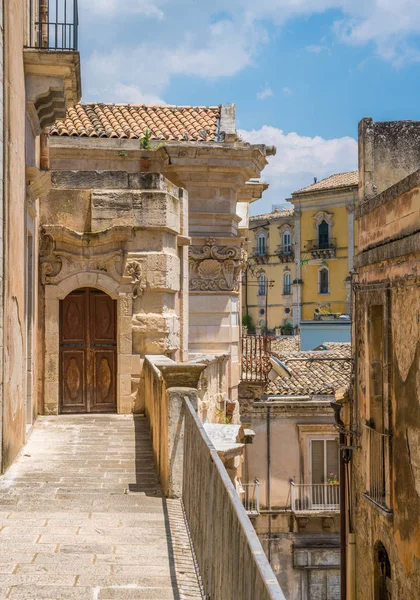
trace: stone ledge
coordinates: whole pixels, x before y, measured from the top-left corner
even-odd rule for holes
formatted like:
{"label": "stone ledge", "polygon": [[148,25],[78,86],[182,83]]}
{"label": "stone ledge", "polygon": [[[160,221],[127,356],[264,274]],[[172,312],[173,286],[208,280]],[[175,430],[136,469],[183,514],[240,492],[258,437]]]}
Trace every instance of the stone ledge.
{"label": "stone ledge", "polygon": [[381,206],[406,193],[416,187],[420,186],[420,169],[419,169],[392,186],[386,189],[379,194],[357,205],[355,212],[356,219],[359,219],[363,216],[375,210]]}

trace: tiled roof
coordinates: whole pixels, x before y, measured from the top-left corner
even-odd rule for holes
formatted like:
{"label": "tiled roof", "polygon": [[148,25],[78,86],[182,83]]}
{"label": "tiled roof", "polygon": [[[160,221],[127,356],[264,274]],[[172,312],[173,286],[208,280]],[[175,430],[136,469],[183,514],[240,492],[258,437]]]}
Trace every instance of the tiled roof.
{"label": "tiled roof", "polygon": [[292,196],[302,193],[307,192],[313,192],[346,187],[358,185],[358,171],[352,171],[348,172],[342,173],[332,175],[315,183],[293,192]]}
{"label": "tiled roof", "polygon": [[269,213],[262,214],[250,217],[249,219],[250,223],[254,223],[263,220],[270,220],[280,218],[289,217],[293,216],[294,212],[293,208],[289,209],[275,210]]}
{"label": "tiled roof", "polygon": [[221,106],[200,107],[184,106],[155,106],[124,104],[92,103],[80,103],[67,110],[66,117],[62,120],[57,120],[50,131],[50,135],[59,136],[68,136],[136,139],[143,137],[147,128],[151,133],[151,140],[186,141],[218,141]]}
{"label": "tiled roof", "polygon": [[[309,363],[305,362],[288,362],[287,367],[292,371],[292,377],[289,379],[283,379],[279,378],[269,383],[267,387],[267,394],[273,394],[287,396],[310,395],[332,395],[334,391],[340,388],[348,387],[350,380],[350,371],[348,363],[334,362],[325,361]],[[332,350],[322,351],[296,352],[276,352],[275,354],[282,360],[293,358],[351,358],[351,343],[346,344],[339,344],[340,348]]]}
{"label": "tiled roof", "polygon": [[294,336],[283,336],[277,339],[272,342],[271,347],[272,351],[276,353],[282,354],[299,351],[300,347],[300,338],[299,334]]}

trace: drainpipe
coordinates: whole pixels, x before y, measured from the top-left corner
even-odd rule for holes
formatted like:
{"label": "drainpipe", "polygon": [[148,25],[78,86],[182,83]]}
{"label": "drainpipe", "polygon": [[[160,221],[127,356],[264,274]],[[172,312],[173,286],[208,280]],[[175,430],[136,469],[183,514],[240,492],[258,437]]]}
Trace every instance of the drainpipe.
{"label": "drainpipe", "polygon": [[265,307],[265,317],[266,323],[265,334],[267,337],[268,333],[268,292],[269,286],[268,277],[266,280],[266,284]]}
{"label": "drainpipe", "polygon": [[267,497],[268,519],[268,560],[271,565],[271,455],[270,432],[270,423],[271,417],[270,408],[271,407],[267,406]]}
{"label": "drainpipe", "polygon": [[[340,453],[340,563],[341,567],[340,580],[340,596],[341,600],[347,600],[346,589],[347,580],[346,545],[346,468],[343,457],[343,451],[341,450]],[[339,437],[339,444],[341,448],[346,444],[346,438],[344,434],[340,432]]]}

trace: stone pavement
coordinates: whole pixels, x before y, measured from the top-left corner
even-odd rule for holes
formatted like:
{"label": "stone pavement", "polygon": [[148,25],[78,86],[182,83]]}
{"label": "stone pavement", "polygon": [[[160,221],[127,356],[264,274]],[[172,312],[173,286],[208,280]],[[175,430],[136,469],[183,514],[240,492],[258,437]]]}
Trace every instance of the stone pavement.
{"label": "stone pavement", "polygon": [[161,493],[154,468],[148,427],[144,417],[108,415],[78,415],[39,418],[29,439],[20,456],[5,475],[0,478],[0,599],[63,600],[177,600],[202,598],[180,501],[165,499]]}

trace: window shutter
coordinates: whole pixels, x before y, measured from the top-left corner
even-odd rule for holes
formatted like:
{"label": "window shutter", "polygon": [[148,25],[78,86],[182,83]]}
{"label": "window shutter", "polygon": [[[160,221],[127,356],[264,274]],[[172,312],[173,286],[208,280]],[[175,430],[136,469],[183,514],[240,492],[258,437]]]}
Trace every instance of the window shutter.
{"label": "window shutter", "polygon": [[318,484],[325,483],[324,476],[324,440],[312,440],[311,444],[312,450],[312,458],[311,456],[312,464],[312,484]]}
{"label": "window shutter", "polygon": [[338,452],[338,445],[336,440],[327,440],[326,445],[327,443],[327,478],[333,474],[335,479],[339,480],[339,475]]}

